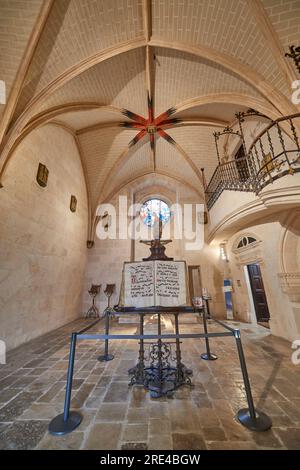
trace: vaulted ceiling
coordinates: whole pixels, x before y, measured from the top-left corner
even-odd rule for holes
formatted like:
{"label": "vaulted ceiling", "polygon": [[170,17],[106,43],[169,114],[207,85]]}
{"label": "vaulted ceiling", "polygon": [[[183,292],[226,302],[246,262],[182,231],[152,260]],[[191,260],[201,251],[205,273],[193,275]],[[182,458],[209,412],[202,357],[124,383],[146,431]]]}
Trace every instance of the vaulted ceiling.
{"label": "vaulted ceiling", "polygon": [[201,167],[205,168],[207,180],[212,175],[217,163],[212,133],[231,123],[236,112],[251,107],[273,118],[298,112],[290,100],[291,83],[297,76],[290,60],[284,56],[290,45],[298,42],[300,35],[300,1],[290,0],[118,0],[11,0],[0,2],[0,79],[5,80],[8,97],[6,105],[0,105],[0,138],[1,144],[0,175],[19,141],[32,129],[50,122],[73,134],[79,150],[88,185],[90,207],[93,212],[100,201],[109,198],[118,188],[145,175],[161,174],[189,184],[198,191],[202,184]]}

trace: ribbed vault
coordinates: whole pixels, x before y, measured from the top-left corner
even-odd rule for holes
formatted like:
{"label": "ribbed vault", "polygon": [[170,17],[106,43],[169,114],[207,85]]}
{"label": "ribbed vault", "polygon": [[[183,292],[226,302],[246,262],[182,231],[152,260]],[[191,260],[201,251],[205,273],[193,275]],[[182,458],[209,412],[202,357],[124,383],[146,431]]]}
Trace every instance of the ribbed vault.
{"label": "ribbed vault", "polygon": [[212,133],[232,122],[236,112],[251,107],[273,118],[298,111],[289,99],[291,82],[296,76],[290,61],[283,56],[287,46],[300,35],[300,6],[294,1],[284,1],[284,15],[277,0],[188,0],[129,0],[125,3],[120,0],[38,0],[24,1],[20,11],[20,2],[14,0],[0,4],[0,25],[4,33],[8,23],[10,31],[16,25],[16,40],[7,41],[7,35],[0,35],[1,65],[9,94],[6,106],[1,105],[2,118],[0,128],[1,148],[0,177],[18,144],[32,129],[50,122],[64,128],[73,135],[80,153],[87,183],[92,218],[98,204],[131,181],[159,175],[185,182],[197,191],[202,192],[201,168],[204,168],[208,180],[217,164]]}

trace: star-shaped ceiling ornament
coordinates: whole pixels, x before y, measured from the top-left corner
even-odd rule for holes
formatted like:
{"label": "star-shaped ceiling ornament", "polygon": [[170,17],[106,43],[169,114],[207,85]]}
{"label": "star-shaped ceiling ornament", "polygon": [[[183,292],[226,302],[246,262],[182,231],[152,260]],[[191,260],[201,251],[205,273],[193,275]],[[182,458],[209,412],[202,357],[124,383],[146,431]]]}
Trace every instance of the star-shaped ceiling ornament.
{"label": "star-shaped ceiling ornament", "polygon": [[139,131],[135,137],[129,142],[128,147],[129,148],[133,147],[138,142],[146,136],[149,136],[150,145],[153,157],[154,168],[155,170],[155,143],[157,135],[165,139],[166,141],[175,146],[177,145],[173,138],[164,131],[182,121],[177,118],[170,118],[177,110],[173,106],[166,111],[155,118],[154,117],[153,102],[148,93],[148,118],[146,119],[141,116],[126,109],[121,110],[123,114],[133,122],[124,122],[120,123],[120,126],[131,129],[136,129]]}

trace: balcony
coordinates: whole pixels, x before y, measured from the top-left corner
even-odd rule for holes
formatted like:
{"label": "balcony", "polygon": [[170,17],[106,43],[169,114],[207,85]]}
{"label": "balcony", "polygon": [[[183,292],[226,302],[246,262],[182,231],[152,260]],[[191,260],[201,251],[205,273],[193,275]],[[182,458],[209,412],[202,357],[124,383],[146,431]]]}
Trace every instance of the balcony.
{"label": "balcony", "polygon": [[299,138],[296,130],[300,128],[300,113],[280,118],[270,123],[256,138],[247,152],[245,157],[229,161],[218,165],[205,191],[208,210],[210,210],[225,190],[249,192],[259,195],[263,188],[277,180],[287,175],[292,175],[297,172],[300,172],[300,155]]}

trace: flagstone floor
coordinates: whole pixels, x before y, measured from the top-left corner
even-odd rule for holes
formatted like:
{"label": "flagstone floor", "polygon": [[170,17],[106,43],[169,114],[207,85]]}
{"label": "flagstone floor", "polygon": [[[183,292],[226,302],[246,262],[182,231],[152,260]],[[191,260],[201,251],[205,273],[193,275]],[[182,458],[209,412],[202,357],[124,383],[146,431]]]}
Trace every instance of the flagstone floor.
{"label": "flagstone floor", "polygon": [[[204,340],[184,340],[182,346],[183,362],[193,370],[193,388],[183,387],[177,390],[172,398],[151,399],[148,392],[140,387],[129,387],[127,370],[135,364],[137,359],[138,345],[135,341],[114,341],[109,347],[116,357],[112,362],[98,363],[97,358],[104,348],[100,341],[78,341],[71,408],[79,410],[83,416],[82,424],[72,433],[61,437],[51,436],[47,429],[50,420],[62,411],[68,359],[68,345],[70,332],[81,328],[88,321],[78,320],[9,352],[6,366],[0,364],[0,449],[121,449],[177,450],[222,449],[300,449],[300,367],[291,363],[291,343],[270,335],[270,331],[260,326],[241,325],[243,342],[256,406],[272,417],[273,425],[271,430],[261,433],[253,433],[235,421],[235,412],[246,405],[242,378],[233,337],[211,339],[211,350],[218,355],[218,360],[209,362],[200,359],[200,353],[204,351]],[[181,332],[201,332],[201,323],[181,323]],[[114,322],[113,331],[132,333],[136,332],[136,325],[120,325]],[[165,322],[164,331],[173,330],[170,316]],[[221,327],[209,323],[209,331],[220,331]],[[153,320],[148,326],[149,331],[155,327]],[[104,331],[102,323],[96,331]]]}

